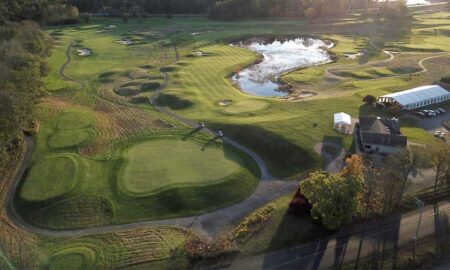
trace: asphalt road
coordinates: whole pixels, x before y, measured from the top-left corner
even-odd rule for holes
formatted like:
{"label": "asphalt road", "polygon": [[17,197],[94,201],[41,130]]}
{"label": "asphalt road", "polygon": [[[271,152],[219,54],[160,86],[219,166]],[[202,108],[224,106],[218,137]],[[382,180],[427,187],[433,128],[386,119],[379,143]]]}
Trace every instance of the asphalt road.
{"label": "asphalt road", "polygon": [[[382,256],[387,251],[400,246],[411,245],[418,226],[419,214],[418,210],[406,214],[392,217],[375,222],[361,224],[349,230],[340,232],[334,237],[323,241],[319,241],[306,245],[267,254],[235,260],[229,267],[231,269],[305,269],[330,269],[335,268],[345,263],[356,262],[358,259],[371,256]],[[450,201],[445,201],[435,205],[429,205],[425,207],[419,231],[418,238],[421,239],[435,234],[449,228]]]}

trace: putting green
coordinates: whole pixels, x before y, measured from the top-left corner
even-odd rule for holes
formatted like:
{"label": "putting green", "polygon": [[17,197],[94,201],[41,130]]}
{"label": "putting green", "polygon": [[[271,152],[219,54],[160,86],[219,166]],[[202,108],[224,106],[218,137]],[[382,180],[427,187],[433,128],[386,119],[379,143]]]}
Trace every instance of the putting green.
{"label": "putting green", "polygon": [[96,134],[95,130],[89,129],[73,129],[71,130],[60,130],[50,137],[48,141],[48,146],[52,148],[64,148],[76,146],[81,145],[91,140]]}
{"label": "putting green", "polygon": [[77,247],[73,248],[69,248],[57,253],[51,257],[49,264],[48,269],[53,270],[62,270],[60,269],[69,270],[77,270],[94,269],[95,255],[95,251],[89,248],[85,247]]}
{"label": "putting green", "polygon": [[60,115],[57,122],[57,128],[60,129],[79,129],[89,127],[93,125],[94,124],[94,120],[90,117],[84,113],[76,112],[65,112],[61,114]]}
{"label": "putting green", "polygon": [[43,201],[65,195],[71,192],[75,189],[76,185],[78,170],[78,166],[77,162],[74,158],[67,156],[59,156],[45,159],[32,167],[20,191],[19,196],[26,201]]}
{"label": "putting green", "polygon": [[136,194],[141,195],[155,193],[171,186],[185,185],[191,187],[197,185],[206,185],[219,182],[231,174],[239,170],[242,163],[241,158],[233,151],[215,147],[209,147],[202,150],[202,145],[196,143],[191,141],[185,141],[173,139],[167,139],[165,140],[155,140],[136,145],[126,151],[125,156],[125,161],[119,177],[119,187],[126,193]]}
{"label": "putting green", "polygon": [[245,113],[255,111],[262,110],[268,107],[269,103],[265,101],[259,100],[245,100],[232,104],[224,109],[225,112],[234,114]]}

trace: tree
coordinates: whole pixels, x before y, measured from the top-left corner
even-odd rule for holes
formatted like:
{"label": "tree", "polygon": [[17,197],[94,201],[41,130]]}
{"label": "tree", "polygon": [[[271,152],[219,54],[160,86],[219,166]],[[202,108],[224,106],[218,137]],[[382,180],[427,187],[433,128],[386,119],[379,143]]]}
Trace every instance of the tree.
{"label": "tree", "polygon": [[308,20],[310,21],[317,17],[317,12],[314,8],[310,7],[311,8],[307,8],[304,12],[304,17]]}
{"label": "tree", "polygon": [[351,178],[347,179],[339,175],[334,175],[327,172],[319,171],[310,174],[309,178],[301,183],[301,189],[306,197],[312,205],[311,215],[315,219],[320,220],[324,227],[330,230],[336,229],[340,226],[351,221],[358,208],[358,202],[357,195],[360,190],[360,186],[359,183]]}
{"label": "tree", "polygon": [[386,176],[384,180],[384,191],[385,195],[384,204],[384,213],[390,212],[396,207],[400,204],[402,198],[407,186],[408,182],[408,178],[410,174],[414,168],[416,164],[416,160],[414,156],[410,151],[406,149],[406,150],[394,153],[389,156],[386,161]]}
{"label": "tree", "polygon": [[443,184],[448,181],[447,176],[450,169],[450,146],[447,142],[443,141],[436,141],[427,148],[427,156],[432,166],[435,171],[435,177],[434,190],[437,191],[439,186]]}
{"label": "tree", "polygon": [[376,97],[372,95],[367,95],[363,98],[363,102],[368,103],[366,104],[372,105],[377,101]]}

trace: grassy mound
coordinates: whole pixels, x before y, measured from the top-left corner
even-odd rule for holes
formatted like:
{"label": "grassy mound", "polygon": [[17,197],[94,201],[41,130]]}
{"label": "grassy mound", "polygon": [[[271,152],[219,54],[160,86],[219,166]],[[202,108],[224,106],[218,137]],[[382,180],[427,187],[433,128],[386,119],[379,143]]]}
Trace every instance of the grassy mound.
{"label": "grassy mound", "polygon": [[115,89],[114,88],[114,92],[118,95],[123,96],[133,96],[139,94],[141,91],[141,86],[136,85],[134,86],[122,87]]}
{"label": "grassy mound", "polygon": [[211,184],[222,181],[240,169],[242,162],[241,158],[230,149],[225,149],[221,147],[212,147],[203,148],[200,144],[190,141],[186,141],[171,139],[166,140],[156,140],[143,143],[135,146],[127,150],[125,154],[125,161],[119,177],[119,186],[125,193],[138,194],[145,194],[154,193],[173,186],[199,186]]}
{"label": "grassy mound", "polygon": [[57,128],[60,129],[77,129],[86,128],[91,126],[94,124],[94,120],[87,115],[83,113],[77,112],[65,112],[61,114],[60,115],[57,122]]}
{"label": "grassy mound", "polygon": [[33,221],[34,224],[41,227],[56,229],[70,229],[84,227],[98,227],[109,223],[114,215],[114,209],[111,201],[106,198],[99,196],[92,195],[88,196],[78,196],[52,204],[37,211],[34,210],[27,212],[27,218]]}
{"label": "grassy mound", "polygon": [[239,102],[238,102],[227,107],[224,111],[228,113],[235,114],[244,113],[262,110],[268,107],[270,103],[260,100],[244,100]]}
{"label": "grassy mound", "polygon": [[83,145],[90,141],[96,134],[94,130],[90,129],[74,129],[72,130],[59,130],[53,135],[49,138],[47,143],[50,148],[65,148],[79,146]]}
{"label": "grassy mound", "polygon": [[28,174],[26,179],[20,190],[19,195],[21,199],[25,201],[36,202],[43,201],[59,197],[61,197],[70,193],[76,188],[78,171],[78,163],[74,158],[67,156],[60,156],[48,158],[34,165]]}
{"label": "grassy mound", "polygon": [[78,270],[93,269],[95,263],[96,255],[95,251],[87,247],[72,247],[74,248],[69,248],[59,252],[53,255],[50,259],[47,269],[52,270],[62,270],[60,269],[69,270]]}

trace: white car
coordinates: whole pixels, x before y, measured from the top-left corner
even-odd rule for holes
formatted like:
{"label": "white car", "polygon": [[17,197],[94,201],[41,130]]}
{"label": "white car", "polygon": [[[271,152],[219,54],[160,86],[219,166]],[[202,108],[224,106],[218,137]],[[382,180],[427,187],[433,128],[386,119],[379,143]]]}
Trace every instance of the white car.
{"label": "white car", "polygon": [[446,111],[442,108],[440,108],[436,109],[442,113],[446,113]]}
{"label": "white car", "polygon": [[434,136],[439,137],[443,134],[442,133],[441,131],[435,131]]}

